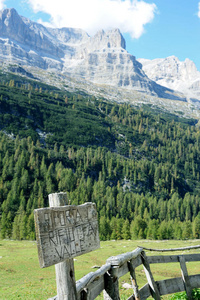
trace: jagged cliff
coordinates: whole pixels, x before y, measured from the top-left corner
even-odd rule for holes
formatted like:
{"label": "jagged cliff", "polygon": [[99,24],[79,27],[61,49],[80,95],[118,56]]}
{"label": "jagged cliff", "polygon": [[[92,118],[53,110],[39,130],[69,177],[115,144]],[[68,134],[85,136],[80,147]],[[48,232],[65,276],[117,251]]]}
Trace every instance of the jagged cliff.
{"label": "jagged cliff", "polygon": [[180,61],[177,57],[173,56],[169,56],[171,57],[150,60],[146,59],[139,59],[143,66],[143,70],[144,70],[147,76],[157,83],[168,88],[179,91],[185,94],[189,98],[195,98],[200,99],[200,73],[197,69],[193,61],[189,60],[188,58],[184,61]]}
{"label": "jagged cliff", "polygon": [[179,100],[178,96],[168,89],[157,84],[153,80],[149,79],[142,69],[142,65],[135,59],[135,57],[126,51],[126,44],[122,35],[118,29],[110,30],[106,32],[102,30],[92,37],[91,37],[84,31],[80,29],[66,28],[57,29],[45,27],[26,18],[19,16],[15,9],[6,9],[0,12],[0,59],[5,61],[19,63],[22,65],[34,66],[39,68],[63,73],[76,79],[88,81],[100,85],[108,85],[137,91],[160,97]]}

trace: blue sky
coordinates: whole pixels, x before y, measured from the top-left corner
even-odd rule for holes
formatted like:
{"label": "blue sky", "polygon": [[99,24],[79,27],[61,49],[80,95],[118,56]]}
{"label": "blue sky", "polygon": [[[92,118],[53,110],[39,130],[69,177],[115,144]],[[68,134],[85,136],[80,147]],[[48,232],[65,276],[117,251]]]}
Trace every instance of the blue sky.
{"label": "blue sky", "polygon": [[190,0],[145,0],[143,1],[135,0],[57,0],[52,2],[51,0],[0,0],[0,9],[13,7],[17,10],[19,14],[29,18],[34,21],[47,22],[50,26],[59,27],[76,27],[84,29],[91,35],[100,29],[108,30],[112,27],[118,27],[126,38],[127,50],[138,58],[147,58],[151,59],[158,58],[162,58],[173,55],[178,57],[182,61],[188,58],[194,61],[200,72],[200,0]]}
{"label": "blue sky", "polygon": [[198,1],[192,0],[193,1],[185,0],[154,0],[158,10],[152,22],[145,27],[145,33],[138,39],[130,39],[128,35],[124,34],[127,41],[127,50],[132,52],[137,58],[141,57],[150,59],[157,58],[161,58],[173,55],[177,56],[181,61],[188,58],[194,61],[199,71],[200,71],[200,18],[198,18]]}

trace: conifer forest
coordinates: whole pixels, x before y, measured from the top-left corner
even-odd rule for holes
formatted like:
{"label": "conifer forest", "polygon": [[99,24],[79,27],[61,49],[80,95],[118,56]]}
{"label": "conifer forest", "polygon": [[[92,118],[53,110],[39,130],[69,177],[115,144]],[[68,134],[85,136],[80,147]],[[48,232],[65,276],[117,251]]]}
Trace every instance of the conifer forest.
{"label": "conifer forest", "polygon": [[35,239],[33,210],[48,206],[48,194],[58,192],[67,192],[71,204],[77,205],[86,202],[96,202],[99,219],[100,236],[101,240],[117,239],[179,239],[200,238],[200,131],[198,121],[165,112],[147,105],[134,106],[124,102],[118,103],[96,98],[79,91],[69,92],[31,80],[9,74],[0,73],[0,230],[1,238],[24,239]]}

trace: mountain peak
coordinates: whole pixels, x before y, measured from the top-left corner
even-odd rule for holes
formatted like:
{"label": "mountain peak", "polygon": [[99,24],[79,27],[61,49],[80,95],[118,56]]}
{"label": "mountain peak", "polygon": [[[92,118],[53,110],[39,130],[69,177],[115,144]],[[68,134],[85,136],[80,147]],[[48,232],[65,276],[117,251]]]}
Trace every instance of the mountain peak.
{"label": "mountain peak", "polygon": [[0,11],[0,20],[3,20],[5,22],[6,19],[20,18],[17,11],[13,8],[7,8]]}
{"label": "mountain peak", "polygon": [[193,61],[187,58],[183,61],[181,61],[175,56],[171,56],[162,59],[158,59],[148,60],[140,59],[139,61],[142,63],[144,71],[149,78],[159,84],[168,88],[182,92],[189,98],[195,98],[200,99],[199,86],[200,88],[200,73],[197,69]]}
{"label": "mountain peak", "polygon": [[114,28],[116,29],[107,30],[109,31],[100,30],[94,35],[93,40],[99,41],[103,45],[107,48],[121,48],[126,49],[126,44],[125,40],[120,31],[118,28]]}
{"label": "mountain peak", "polygon": [[10,48],[11,46],[6,47],[3,52],[5,56],[10,56],[12,51],[17,52],[17,57],[21,57],[23,62],[28,58],[28,54],[24,55],[22,54],[24,46],[27,50],[29,49],[32,51],[44,51],[50,55],[59,57],[63,56],[63,52],[59,49],[57,45],[54,45],[38,28],[38,31],[35,31],[29,26],[24,22],[23,17],[20,16],[14,8],[10,8],[0,11],[0,38],[8,38],[8,44],[12,44],[15,45],[11,52]]}
{"label": "mountain peak", "polygon": [[15,8],[6,8],[0,11],[0,12],[5,15],[12,14],[17,14],[18,16],[18,14]]}
{"label": "mountain peak", "polygon": [[3,61],[7,60],[20,63],[23,65],[37,67],[41,69],[47,69],[66,74],[80,80],[88,81],[100,85],[107,85],[144,92],[152,95],[164,97],[175,97],[166,93],[166,88],[161,87],[147,77],[143,71],[141,64],[136,61],[135,57],[126,51],[126,45],[125,40],[118,28],[111,29],[107,31],[101,30],[90,38],[85,31],[69,28],[49,28],[18,15],[15,9],[7,9],[0,12],[0,56]]}
{"label": "mountain peak", "polygon": [[0,36],[6,37],[11,36],[12,36],[12,38],[16,37],[17,40],[18,30],[18,29],[22,27],[23,26],[22,23],[23,23],[22,18],[18,15],[17,11],[13,8],[8,8],[1,11],[0,12]]}
{"label": "mountain peak", "polygon": [[8,17],[17,16],[15,15],[19,16],[18,13],[15,8],[6,8],[1,10],[0,11],[0,18],[4,18],[4,19]]}

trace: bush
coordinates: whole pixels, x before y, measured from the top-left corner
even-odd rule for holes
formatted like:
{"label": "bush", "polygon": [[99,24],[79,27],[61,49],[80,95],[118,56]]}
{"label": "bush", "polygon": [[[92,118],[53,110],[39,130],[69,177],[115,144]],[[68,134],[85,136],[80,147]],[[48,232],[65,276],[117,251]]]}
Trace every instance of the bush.
{"label": "bush", "polygon": [[[182,293],[177,293],[173,295],[170,299],[171,300],[187,300],[188,298],[186,294],[186,292],[180,292]],[[195,300],[199,300],[200,298],[200,289],[194,289],[192,292],[193,299]]]}

